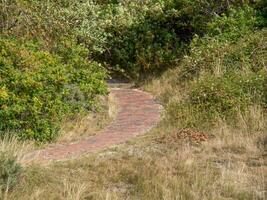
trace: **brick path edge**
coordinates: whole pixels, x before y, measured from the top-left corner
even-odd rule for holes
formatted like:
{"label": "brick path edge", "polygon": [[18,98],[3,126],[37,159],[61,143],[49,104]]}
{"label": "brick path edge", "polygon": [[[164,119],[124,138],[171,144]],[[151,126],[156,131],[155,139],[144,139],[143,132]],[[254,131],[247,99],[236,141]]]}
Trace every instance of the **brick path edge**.
{"label": "brick path edge", "polygon": [[146,92],[136,89],[129,89],[113,88],[109,90],[113,95],[117,101],[118,111],[116,119],[112,122],[104,129],[94,136],[89,137],[74,143],[62,144],[57,144],[52,147],[50,147],[29,153],[24,157],[28,160],[56,161],[64,160],[79,156],[88,153],[107,148],[125,142],[138,135],[145,133],[159,122],[161,117],[162,106],[156,102],[152,95]]}

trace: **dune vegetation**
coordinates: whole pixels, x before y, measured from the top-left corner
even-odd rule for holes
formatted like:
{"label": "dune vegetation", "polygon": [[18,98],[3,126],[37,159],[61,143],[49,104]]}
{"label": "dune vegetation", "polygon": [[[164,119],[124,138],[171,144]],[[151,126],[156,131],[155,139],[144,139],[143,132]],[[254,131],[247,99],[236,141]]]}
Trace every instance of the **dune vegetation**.
{"label": "dune vegetation", "polygon": [[[267,1],[201,0],[54,0],[47,1],[30,0],[7,0],[0,3],[0,199],[38,200],[57,199],[145,199],[149,200],[234,199],[242,200],[265,199],[266,195],[267,103]],[[147,133],[124,144],[96,152],[76,159],[44,165],[37,162],[28,163],[23,156],[27,152],[45,145],[61,141],[69,141],[83,136],[80,132],[99,130],[115,117],[116,109],[115,100],[108,96],[106,80],[110,77],[126,80],[154,95],[164,108],[161,122]],[[111,109],[113,114],[110,118],[107,114]]]}

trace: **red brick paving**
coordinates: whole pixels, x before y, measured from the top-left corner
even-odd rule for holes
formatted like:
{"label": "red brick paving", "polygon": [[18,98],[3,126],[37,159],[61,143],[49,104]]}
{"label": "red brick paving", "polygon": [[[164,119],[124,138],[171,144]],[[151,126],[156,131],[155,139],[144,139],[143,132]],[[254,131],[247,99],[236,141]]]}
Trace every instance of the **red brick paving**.
{"label": "red brick paving", "polygon": [[94,151],[99,150],[118,144],[122,143],[134,137],[147,131],[157,123],[160,119],[161,107],[154,99],[151,95],[145,92],[135,89],[120,89],[111,89],[111,93],[113,93],[117,101],[118,107],[118,111],[117,118],[103,130],[98,133],[97,135],[89,137],[83,140],[70,144],[58,145],[35,152],[28,156],[32,157],[33,155],[37,157],[42,160],[59,160],[66,159],[86,153]]}

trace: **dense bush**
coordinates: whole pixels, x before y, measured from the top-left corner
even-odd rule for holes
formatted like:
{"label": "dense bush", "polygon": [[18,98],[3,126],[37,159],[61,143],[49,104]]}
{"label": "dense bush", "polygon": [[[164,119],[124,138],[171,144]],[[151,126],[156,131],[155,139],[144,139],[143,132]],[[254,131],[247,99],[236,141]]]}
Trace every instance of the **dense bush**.
{"label": "dense bush", "polygon": [[[112,24],[107,23],[104,27],[107,34],[108,42],[105,46],[105,51],[96,57],[100,60],[105,62],[111,69],[121,71],[133,78],[137,78],[149,74],[157,74],[176,64],[187,49],[187,46],[195,34],[202,36],[213,28],[208,26],[211,20],[217,16],[225,15],[234,6],[241,7],[249,4],[249,2],[223,1],[196,1],[188,0],[150,1],[142,1],[141,5],[139,1],[118,1],[121,3],[114,3],[106,7],[104,13],[114,13],[111,15],[106,15],[107,19],[111,20]],[[240,26],[247,26],[243,22]]]}
{"label": "dense bush", "polygon": [[100,52],[103,51],[103,46],[106,42],[105,30],[102,28],[105,20],[102,15],[101,6],[91,1],[60,0],[45,1],[35,0],[26,1],[20,0],[14,0],[10,1],[4,1],[0,2],[0,33],[3,35],[20,37],[32,40],[42,41],[42,47],[49,50],[58,45],[58,41],[63,39],[66,40],[72,40],[73,38],[80,43],[84,43],[90,51]]}
{"label": "dense bush", "polygon": [[[52,1],[25,1],[16,0],[2,3],[0,5],[6,14],[0,15],[0,26],[2,33],[32,38],[43,39],[48,48],[57,44],[57,40],[63,36],[76,38],[79,43],[84,43],[89,50],[91,58],[96,60],[101,63],[112,71],[119,72],[131,78],[139,78],[147,74],[157,74],[176,64],[187,49],[187,46],[195,34],[202,36],[208,32],[217,32],[218,30],[208,26],[209,22],[217,16],[222,16],[227,14],[232,7],[242,7],[253,3],[249,1],[234,1],[222,0],[218,1],[208,0],[204,1],[196,0],[170,0],[166,1],[158,0],[145,0],[141,2],[139,0],[129,1],[120,0],[78,1],[71,0],[71,1],[62,0]],[[249,22],[241,21],[240,26],[246,26]]]}
{"label": "dense bush", "polygon": [[254,10],[248,6],[243,8],[231,9],[228,15],[223,14],[222,16],[215,17],[208,25],[209,32],[203,37],[196,36],[192,41],[190,45],[190,52],[182,60],[176,70],[177,74],[171,76],[169,81],[172,85],[172,88],[180,87],[184,88],[186,94],[180,102],[172,101],[169,105],[168,109],[170,120],[174,122],[180,121],[186,126],[194,126],[201,127],[214,122],[219,118],[233,122],[238,113],[244,113],[252,106],[258,105],[263,109],[267,109],[267,70],[266,66],[267,48],[265,41],[267,37],[265,29],[258,31],[257,26],[259,21]]}
{"label": "dense bush", "polygon": [[[100,52],[104,38],[101,34],[100,20],[97,19],[99,8],[96,4],[91,1],[86,1],[82,2],[59,0],[60,1],[38,1],[32,0],[28,1],[16,0],[10,1],[1,1],[0,6],[0,105],[0,135],[3,136],[8,133],[17,135],[22,139],[34,139],[40,142],[50,141],[57,135],[62,119],[83,109],[92,109],[95,104],[95,96],[106,93],[106,87],[104,82],[106,71],[98,63],[87,60],[91,51]],[[87,48],[78,44],[82,42]],[[90,20],[86,21],[87,16]],[[12,37],[14,39],[6,39]]]}
{"label": "dense bush", "polygon": [[39,1],[31,0],[27,1],[21,0],[10,0],[6,1],[2,1],[0,4],[1,13],[0,11],[0,33],[4,35],[20,37],[26,38],[32,40],[32,39],[44,41],[44,45],[48,47],[55,44],[57,39],[61,37],[62,35],[66,36],[71,34],[71,28],[68,22],[64,20],[63,10],[63,5],[59,3],[54,3],[57,1]]}
{"label": "dense bush", "polygon": [[2,136],[7,132],[13,132],[18,135],[20,139],[34,139],[40,142],[47,141],[51,141],[57,134],[62,118],[79,111],[81,109],[88,109],[92,108],[95,96],[98,94],[104,94],[105,90],[105,85],[103,80],[105,77],[105,73],[102,67],[98,64],[94,62],[89,63],[85,58],[89,53],[84,47],[75,45],[68,43],[59,45],[57,50],[62,56],[53,55],[46,51],[40,50],[37,45],[28,42],[23,44],[23,42],[15,40],[2,38],[0,41],[0,112],[0,132]]}
{"label": "dense bush", "polygon": [[194,86],[190,92],[189,97],[189,101],[192,105],[196,105],[204,112],[215,113],[222,117],[227,116],[227,115],[231,116],[240,109],[246,108],[250,105],[263,103],[266,91],[265,92],[264,84],[266,79],[266,75],[258,74],[242,75],[241,77],[240,75],[225,76],[216,78],[217,77],[209,77],[205,78],[199,82]]}
{"label": "dense bush", "polygon": [[220,17],[215,17],[208,25],[208,31],[205,37],[195,36],[190,45],[190,51],[189,56],[182,60],[181,74],[178,80],[184,81],[199,76],[200,72],[207,71],[215,73],[221,73],[243,69],[256,71],[264,68],[264,58],[266,55],[266,45],[263,41],[266,36],[266,31],[255,32],[254,30],[258,20],[255,16],[255,12],[251,7],[246,7],[242,9],[231,9],[227,16],[223,15]]}
{"label": "dense bush", "polygon": [[189,92],[188,97],[181,102],[175,102],[171,103],[168,109],[172,122],[178,121],[183,122],[183,125],[188,126],[202,126],[208,123],[216,122],[218,118],[233,122],[238,113],[244,113],[250,106],[259,105],[266,109],[267,107],[267,83],[267,73],[266,73],[252,74],[241,76],[237,74],[229,76],[218,77],[208,76],[194,84]]}

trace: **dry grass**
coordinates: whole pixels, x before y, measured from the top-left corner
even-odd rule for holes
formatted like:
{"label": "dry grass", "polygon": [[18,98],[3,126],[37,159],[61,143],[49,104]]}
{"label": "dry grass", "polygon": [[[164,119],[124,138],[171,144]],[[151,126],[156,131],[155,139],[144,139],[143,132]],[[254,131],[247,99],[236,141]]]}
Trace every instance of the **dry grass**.
{"label": "dry grass", "polygon": [[[164,120],[155,128],[148,133],[126,144],[93,154],[90,154],[86,157],[75,160],[53,164],[48,166],[32,165],[27,167],[20,182],[13,191],[8,193],[8,199],[18,199],[23,200],[34,199],[38,200],[55,199],[74,199],[119,200],[123,199],[132,200],[157,200],[161,199],[168,200],[176,199],[183,200],[217,200],[236,199],[243,200],[262,199],[266,198],[265,177],[267,166],[264,160],[264,140],[266,140],[266,130],[267,126],[265,112],[257,105],[250,107],[245,113],[240,111],[235,127],[228,125],[223,119],[218,119],[216,124],[211,128],[206,130],[194,130],[185,134],[180,128],[180,123],[172,124]],[[146,85],[146,89],[153,92],[167,104],[171,101],[179,101],[184,97],[180,89],[169,82],[167,77],[163,77],[159,80],[152,81],[152,85]],[[191,141],[190,137],[206,136],[204,140]],[[116,108],[111,107],[110,113],[116,113]]]}
{"label": "dry grass", "polygon": [[[47,166],[32,165],[27,167],[20,182],[12,192],[8,193],[8,199],[18,199],[23,200],[34,199],[38,200],[55,199],[75,199],[118,200],[124,199],[131,200],[175,200],[224,200],[228,199],[247,200],[262,200],[266,198],[265,174],[267,174],[267,166],[264,159],[267,124],[266,111],[254,104],[245,112],[239,112],[235,124],[230,125],[224,120],[218,118],[217,123],[207,129],[181,130],[181,122],[168,123],[168,120],[164,120],[147,134],[140,136],[135,140],[122,145],[75,160],[59,163]],[[169,71],[159,79],[153,80],[144,86],[146,90],[151,92],[164,103],[166,107],[172,102],[180,102],[186,95],[186,86],[180,87],[171,75],[177,73],[177,69]],[[109,113],[114,116],[117,110],[111,102]],[[199,140],[194,136],[206,138]],[[218,77],[221,72],[217,71]],[[191,115],[193,113],[185,113]]]}
{"label": "dry grass", "polygon": [[[180,123],[175,124],[169,123],[165,120],[147,134],[140,136],[135,140],[119,146],[78,159],[46,166],[32,165],[27,167],[19,184],[8,195],[8,199],[14,200],[18,199],[23,200],[34,199],[38,200],[55,199],[74,199],[119,200],[123,199],[132,200],[173,200],[224,200],[228,199],[249,200],[266,199],[265,174],[267,174],[267,166],[264,157],[265,149],[263,140],[266,140],[266,134],[267,124],[265,112],[261,107],[256,105],[250,107],[246,112],[239,112],[235,126],[230,125],[225,121],[219,118],[214,126],[206,130],[200,130],[196,129],[188,131],[180,130]],[[172,101],[179,101],[183,98],[182,89],[168,81],[168,75],[160,79],[152,81],[152,85],[146,85],[146,89],[154,93],[167,105]],[[195,136],[200,137],[205,136],[203,140],[196,140]],[[111,108],[110,113],[116,113],[116,108]]]}
{"label": "dry grass", "polygon": [[0,141],[0,199],[7,200],[8,198],[8,194],[13,185],[14,182],[16,181],[15,174],[19,174],[20,169],[20,166],[25,165],[27,161],[26,162],[25,155],[26,153],[33,149],[33,143],[19,142],[16,138],[12,138],[8,137],[10,138],[5,138],[1,140]]}
{"label": "dry grass", "polygon": [[99,100],[100,108],[99,106],[99,111],[96,113],[91,112],[85,116],[83,115],[77,116],[74,118],[66,121],[63,125],[61,129],[61,133],[57,140],[58,143],[64,143],[76,141],[84,138],[90,136],[92,136],[98,133],[98,131],[102,129],[116,117],[117,108],[116,101],[113,94],[111,93],[106,97],[100,97]]}
{"label": "dry grass", "polygon": [[176,86],[178,85],[173,84],[173,80],[171,78],[173,75],[174,74],[178,73],[179,69],[173,69],[169,70],[162,76],[158,79],[154,79],[150,80],[145,84],[144,83],[143,89],[152,93],[153,93],[154,96],[160,100],[166,105],[170,102],[174,101],[179,102],[185,94],[184,89],[183,90],[179,87]]}
{"label": "dry grass", "polygon": [[25,158],[25,154],[28,152],[29,152],[34,149],[34,143],[32,142],[20,142],[15,138],[6,138],[2,140],[0,140],[0,152],[3,152],[6,156],[7,157],[12,157],[16,158],[16,161],[23,165],[27,162]]}
{"label": "dry grass", "polygon": [[[265,199],[265,183],[264,175],[267,169],[264,164],[262,140],[265,136],[261,125],[266,123],[261,121],[248,131],[247,127],[232,128],[222,120],[207,134],[216,136],[199,143],[192,143],[182,138],[173,139],[172,135],[177,133],[176,127],[161,124],[147,135],[141,136],[133,142],[98,153],[89,155],[85,158],[52,165],[45,168],[40,166],[32,166],[27,169],[21,182],[10,195],[9,199],[77,199],[141,199],[154,200],[163,199],[167,200],[176,199],[194,199],[198,200],[209,199]],[[247,115],[242,118],[247,121],[252,118],[256,119],[260,115]],[[167,138],[164,142],[159,142],[163,135]]]}
{"label": "dry grass", "polygon": [[[249,107],[246,112],[239,112],[235,120],[236,124],[230,126],[223,120],[218,117],[217,122],[212,128],[207,129],[207,134],[216,137],[200,145],[196,145],[196,149],[193,152],[191,148],[187,149],[179,150],[180,154],[185,154],[186,161],[181,161],[188,164],[187,167],[195,166],[200,174],[206,169],[209,174],[204,175],[206,179],[211,179],[214,172],[218,173],[215,182],[206,185],[207,190],[213,188],[210,194],[207,194],[201,197],[201,193],[194,196],[182,196],[169,199],[260,199],[266,198],[266,189],[265,174],[267,174],[267,167],[264,158],[266,147],[264,143],[266,140],[267,120],[266,111],[256,104]],[[179,69],[170,70],[161,77],[148,83],[145,88],[160,98],[167,106],[172,102],[180,102],[186,94],[189,83],[181,88],[180,84],[175,83],[174,79],[180,73]],[[170,134],[163,133],[159,140],[170,145],[176,142],[183,146],[187,143],[190,145],[192,144],[191,140],[180,140],[184,137],[177,137],[177,130],[173,130]],[[222,76],[220,69],[216,69],[214,76]],[[176,124],[172,124],[173,127],[182,127],[181,122],[177,122]],[[191,190],[195,193],[201,185]],[[189,112],[186,115],[191,116]],[[203,77],[200,75],[199,80]],[[187,151],[191,152],[186,155]],[[188,194],[191,192],[188,189]]]}

